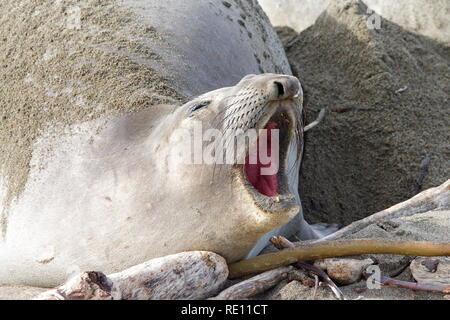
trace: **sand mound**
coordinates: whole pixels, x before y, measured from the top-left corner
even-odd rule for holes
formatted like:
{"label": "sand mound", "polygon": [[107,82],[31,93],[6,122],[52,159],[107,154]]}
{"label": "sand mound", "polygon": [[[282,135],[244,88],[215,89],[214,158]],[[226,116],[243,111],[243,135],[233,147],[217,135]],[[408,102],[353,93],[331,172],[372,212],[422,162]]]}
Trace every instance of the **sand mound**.
{"label": "sand mound", "polygon": [[[450,44],[450,22],[449,18],[450,10],[450,2],[446,0],[398,0],[394,1],[390,0],[365,0],[364,3],[368,5],[371,10],[373,10],[387,19],[400,25],[407,30],[426,36],[443,43]],[[312,25],[322,12],[332,0],[258,0],[260,4],[267,13],[273,25],[278,26],[288,26],[300,32]]]}
{"label": "sand mound", "polygon": [[292,29],[284,28],[278,29],[294,73],[303,83],[307,93],[309,120],[315,118],[321,108],[327,108],[327,114],[323,123],[306,134],[306,146],[300,181],[300,192],[307,220],[313,222],[326,220],[345,224],[383,209],[410,197],[413,193],[422,160],[431,153],[431,160],[423,184],[423,188],[439,185],[449,177],[450,153],[448,146],[450,109],[448,101],[450,61],[449,49],[430,39],[408,32],[392,22],[382,19],[380,29],[369,30],[366,21],[367,6],[358,1],[335,1],[321,15],[315,24],[298,35]]}

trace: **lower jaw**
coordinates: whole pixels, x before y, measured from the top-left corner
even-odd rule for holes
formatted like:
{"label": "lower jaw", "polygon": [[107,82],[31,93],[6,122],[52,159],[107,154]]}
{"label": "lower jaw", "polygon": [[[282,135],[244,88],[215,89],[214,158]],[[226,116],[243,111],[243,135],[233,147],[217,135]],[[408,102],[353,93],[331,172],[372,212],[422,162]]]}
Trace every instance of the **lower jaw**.
{"label": "lower jaw", "polygon": [[250,195],[258,209],[265,213],[273,216],[274,214],[278,219],[282,216],[288,220],[292,218],[299,212],[300,208],[297,202],[295,195],[286,191],[288,189],[285,185],[285,181],[281,181],[280,187],[277,195],[273,196],[267,196],[263,194],[256,190],[248,180],[245,172],[243,166],[240,166],[238,169],[237,167],[239,180]]}

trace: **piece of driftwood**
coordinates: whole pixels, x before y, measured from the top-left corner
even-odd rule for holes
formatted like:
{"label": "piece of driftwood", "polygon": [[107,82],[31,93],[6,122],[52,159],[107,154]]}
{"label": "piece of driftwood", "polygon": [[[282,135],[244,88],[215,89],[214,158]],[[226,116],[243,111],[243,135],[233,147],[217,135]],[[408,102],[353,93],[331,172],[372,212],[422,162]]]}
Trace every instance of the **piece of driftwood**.
{"label": "piece of driftwood", "polygon": [[347,300],[341,291],[328,275],[322,270],[314,266],[307,263],[301,262],[296,262],[295,266],[304,270],[308,271],[314,275],[317,275],[322,281],[322,282],[330,288],[338,300]]}
{"label": "piece of driftwood", "polygon": [[[384,276],[380,276],[377,280],[381,285],[393,287],[409,289],[417,291],[424,291],[429,292],[442,293],[446,294],[450,293],[450,287],[445,287],[433,285],[416,283],[394,279]],[[367,278],[371,275],[367,273],[363,273],[366,278]]]}
{"label": "piece of driftwood", "polygon": [[389,208],[352,223],[349,225],[323,238],[317,240],[314,242],[320,242],[339,239],[349,234],[352,234],[370,225],[383,220],[389,220],[402,217],[410,216],[415,214],[422,213],[440,208],[448,208],[450,205],[450,179],[440,186],[423,191],[410,199],[395,205]]}
{"label": "piece of driftwood", "polygon": [[292,248],[290,249],[295,248],[295,245],[290,241],[286,238],[282,236],[274,236],[269,239],[269,240],[278,250],[282,250]]}
{"label": "piece of driftwood", "polygon": [[410,266],[411,272],[414,278],[418,283],[439,286],[446,287],[450,287],[450,257],[417,257],[412,261]]}
{"label": "piece of driftwood", "polygon": [[298,246],[292,249],[286,249],[282,251],[265,254],[249,259],[236,262],[229,265],[229,278],[238,278],[247,275],[262,272],[282,266],[292,264],[298,261],[304,261],[320,259],[365,254],[395,254],[411,256],[450,256],[450,242],[443,243],[416,241],[401,241],[379,240],[355,239],[354,240],[322,242]]}
{"label": "piece of driftwood", "polygon": [[431,160],[432,153],[428,153],[424,160],[421,163],[420,168],[420,172],[418,177],[415,182],[416,182],[415,187],[413,194],[414,196],[418,194],[420,191],[422,187],[422,183],[426,173],[428,169],[429,164]]}
{"label": "piece of driftwood", "polygon": [[192,251],[167,256],[150,260],[142,264],[130,268],[123,271],[106,276],[100,272],[85,272],[71,279],[61,286],[43,293],[34,299],[57,300],[90,300],[94,299],[107,300],[141,300],[164,299],[203,299],[216,294],[229,275],[225,259],[215,253],[203,251]]}
{"label": "piece of driftwood", "polygon": [[324,118],[326,109],[324,108],[322,109],[321,109],[317,118],[317,119],[304,127],[303,131],[306,132],[311,129],[318,125],[323,119]]}
{"label": "piece of driftwood", "polygon": [[220,294],[210,300],[236,300],[245,299],[262,293],[278,284],[280,282],[288,277],[288,273],[294,268],[289,266],[287,267],[281,267],[273,270],[267,271],[256,276],[238,283],[224,290]]}
{"label": "piece of driftwood", "polygon": [[407,90],[408,86],[403,86],[405,87],[400,88],[394,92],[397,94],[398,94]]}
{"label": "piece of driftwood", "polygon": [[224,258],[212,252],[197,251],[176,254],[156,259],[109,276],[114,283],[112,290],[113,297],[116,299],[123,299],[127,300],[132,299],[146,300],[151,299],[203,299],[215,294],[227,278],[228,274],[227,264]]}
{"label": "piece of driftwood", "polygon": [[314,288],[312,296],[312,300],[315,300],[316,297],[319,284],[319,277],[315,274],[314,276],[315,280],[314,284]]}
{"label": "piece of driftwood", "polygon": [[111,291],[113,284],[111,280],[107,276],[100,272],[84,272],[71,278],[64,284],[54,289],[46,291],[37,296],[34,300],[112,300]]}

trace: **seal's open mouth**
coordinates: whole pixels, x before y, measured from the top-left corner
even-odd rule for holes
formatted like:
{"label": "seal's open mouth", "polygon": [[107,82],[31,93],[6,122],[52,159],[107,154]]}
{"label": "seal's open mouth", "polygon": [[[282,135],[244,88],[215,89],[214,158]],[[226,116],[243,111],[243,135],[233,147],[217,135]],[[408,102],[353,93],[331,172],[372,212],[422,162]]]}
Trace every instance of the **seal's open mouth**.
{"label": "seal's open mouth", "polygon": [[[263,121],[260,127],[266,129],[265,134],[259,134],[256,143],[249,147],[245,162],[242,166],[243,175],[247,181],[247,188],[253,195],[257,203],[262,204],[262,201],[267,210],[267,203],[274,209],[272,203],[278,203],[283,200],[285,205],[291,205],[295,204],[295,196],[289,192],[287,174],[288,170],[293,169],[288,167],[287,160],[287,156],[289,145],[294,137],[295,127],[296,123],[293,112],[287,106],[279,105],[273,114]],[[278,133],[278,139],[273,135]]]}
{"label": "seal's open mouth", "polygon": [[[264,136],[258,136],[256,146],[252,146],[249,154],[246,158],[244,166],[244,170],[248,180],[257,191],[262,194],[270,197],[278,195],[278,175],[279,159],[278,155],[272,154],[272,136],[277,128],[277,122],[271,121],[263,128],[267,130]],[[266,153],[267,159],[269,161],[261,162],[261,145],[265,145],[267,150],[262,151],[262,153]],[[263,169],[268,169],[273,168],[275,170],[267,170],[275,172],[264,174]],[[256,160],[256,163],[251,163],[250,159],[251,153]],[[263,143],[262,139],[266,139],[265,143]]]}

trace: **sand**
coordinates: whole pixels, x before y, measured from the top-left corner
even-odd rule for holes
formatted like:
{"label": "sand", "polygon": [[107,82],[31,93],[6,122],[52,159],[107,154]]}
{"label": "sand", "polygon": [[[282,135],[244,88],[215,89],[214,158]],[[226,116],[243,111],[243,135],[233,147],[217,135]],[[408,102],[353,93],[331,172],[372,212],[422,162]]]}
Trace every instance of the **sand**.
{"label": "sand", "polygon": [[90,0],[78,1],[74,7],[67,5],[74,2],[32,0],[23,2],[5,0],[0,3],[0,12],[9,12],[0,18],[0,100],[2,104],[0,111],[0,170],[6,178],[7,190],[5,207],[1,219],[6,220],[8,204],[23,191],[30,170],[29,165],[32,154],[32,146],[37,136],[48,128],[60,125],[68,126],[97,118],[106,113],[128,112],[147,108],[152,105],[182,99],[173,87],[170,79],[163,79],[142,61],[142,59],[160,59],[145,44],[145,39],[151,38],[163,42],[163,37],[147,26],[139,25],[133,14],[120,9],[112,2],[102,2]]}
{"label": "sand", "polygon": [[[364,3],[372,10],[389,20],[400,25],[407,30],[422,35],[426,36],[443,43],[450,45],[450,39],[450,2],[446,0],[398,0],[394,1],[390,0],[365,0]],[[333,0],[258,0],[260,4],[266,12],[274,26],[288,26],[299,32],[300,32],[312,25],[319,16]]]}
{"label": "sand", "polygon": [[312,26],[299,34],[288,28],[277,28],[284,45],[294,74],[298,76],[305,88],[307,101],[307,117],[311,122],[322,108],[327,108],[325,120],[317,127],[307,133],[299,188],[306,219],[311,222],[327,221],[344,225],[412,197],[415,187],[415,181],[419,175],[421,162],[431,153],[431,160],[423,182],[423,189],[439,185],[448,179],[450,171],[449,125],[450,113],[448,94],[450,90],[450,59],[448,47],[426,37],[411,33],[396,24],[382,18],[380,30],[369,30],[366,23],[367,7],[357,1],[334,1]]}

